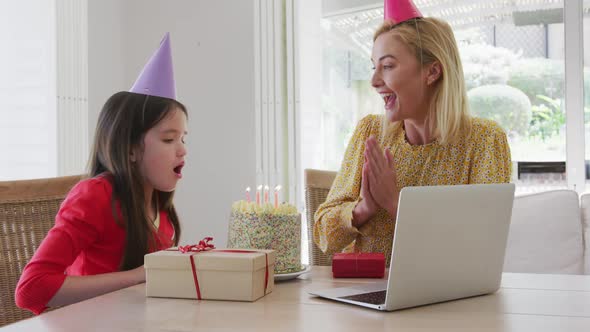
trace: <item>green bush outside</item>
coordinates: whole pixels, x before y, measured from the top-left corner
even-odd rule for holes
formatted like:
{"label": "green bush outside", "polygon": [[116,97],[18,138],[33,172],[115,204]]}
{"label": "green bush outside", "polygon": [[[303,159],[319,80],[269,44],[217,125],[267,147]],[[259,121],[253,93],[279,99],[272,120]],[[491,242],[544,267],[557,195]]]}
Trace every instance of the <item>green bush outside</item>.
{"label": "green bush outside", "polygon": [[528,59],[519,59],[512,67],[508,69],[509,73],[509,78],[507,84],[516,88],[524,92],[529,98],[533,105],[543,105],[550,106],[546,101],[537,97],[539,94],[551,98],[563,98],[565,93],[564,86],[564,64],[563,60],[558,60],[539,58],[530,58]]}
{"label": "green bush outside", "polygon": [[[540,58],[524,58],[518,53],[504,48],[481,44],[463,45],[461,51],[465,80],[472,112],[478,116],[490,118],[495,120],[502,125],[509,134],[540,138],[544,141],[560,133],[565,124],[565,112],[563,108],[562,101],[565,95],[565,87],[564,64],[563,60]],[[584,68],[584,89],[585,123],[590,124],[590,68]],[[518,94],[505,88],[490,88],[490,86],[509,86],[521,91],[529,99],[530,109],[525,112],[523,108],[526,104]],[[517,107],[512,110],[502,110],[494,111],[500,104],[504,107]],[[495,97],[492,96],[497,90],[500,94]],[[509,99],[500,102],[503,97]],[[529,123],[525,124],[525,119],[529,119]],[[514,118],[516,122],[512,123]]]}
{"label": "green bush outside", "polygon": [[541,105],[532,105],[532,118],[529,129],[528,135],[532,137],[539,137],[543,142],[555,135],[558,135],[560,131],[565,125],[565,113],[562,107],[562,103],[560,99],[553,99],[549,97],[541,95],[537,95],[536,98],[544,102]]}
{"label": "green bush outside", "polygon": [[507,68],[511,68],[518,59],[518,55],[507,49],[484,44],[472,44],[461,47],[461,55],[466,86],[468,91],[474,88],[485,85],[502,84],[506,84],[509,78]]}
{"label": "green bush outside", "polygon": [[532,116],[531,103],[528,97],[520,90],[507,85],[494,84],[477,87],[468,92],[469,105],[472,114],[478,117],[492,119],[505,129],[510,136],[518,135],[522,136],[526,135],[531,121]]}

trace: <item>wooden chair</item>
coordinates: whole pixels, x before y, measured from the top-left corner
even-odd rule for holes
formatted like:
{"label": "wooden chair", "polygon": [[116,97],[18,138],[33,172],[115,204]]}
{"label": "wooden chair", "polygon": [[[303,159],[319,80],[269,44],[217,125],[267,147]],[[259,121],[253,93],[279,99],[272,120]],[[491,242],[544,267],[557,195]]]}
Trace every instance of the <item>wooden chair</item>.
{"label": "wooden chair", "polygon": [[308,242],[310,265],[330,266],[332,263],[332,256],[323,253],[313,241],[314,215],[318,208],[326,199],[337,173],[333,171],[318,170],[312,169],[305,169],[304,174],[305,193],[306,213],[308,236]]}
{"label": "wooden chair", "polygon": [[46,179],[11,181],[0,182],[0,327],[34,315],[29,312],[16,307],[14,296],[15,288],[23,269],[34,253],[54,223],[55,217],[62,202],[71,188],[82,179],[82,176],[70,176]]}

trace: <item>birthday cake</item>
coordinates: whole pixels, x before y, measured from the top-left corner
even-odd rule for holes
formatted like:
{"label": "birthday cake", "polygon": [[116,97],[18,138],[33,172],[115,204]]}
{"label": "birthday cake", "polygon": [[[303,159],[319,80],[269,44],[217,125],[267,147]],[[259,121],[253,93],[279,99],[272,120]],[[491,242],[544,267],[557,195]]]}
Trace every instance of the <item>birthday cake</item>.
{"label": "birthday cake", "polygon": [[281,274],[297,272],[302,270],[301,259],[301,217],[296,208],[292,205],[285,203],[275,205],[268,203],[259,204],[245,201],[237,201],[232,206],[229,226],[228,247],[235,248],[272,249],[276,251],[275,274]]}

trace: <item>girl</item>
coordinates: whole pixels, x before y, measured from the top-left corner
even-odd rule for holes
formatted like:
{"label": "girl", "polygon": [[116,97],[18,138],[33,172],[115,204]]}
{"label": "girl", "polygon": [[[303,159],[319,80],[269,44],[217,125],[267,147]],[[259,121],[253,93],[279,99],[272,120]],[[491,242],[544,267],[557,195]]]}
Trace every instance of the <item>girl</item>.
{"label": "girl", "polygon": [[[53,227],[25,268],[16,289],[15,298],[18,306],[38,314],[50,307],[66,305],[140,283],[145,282],[143,260],[146,253],[164,249],[177,244],[180,237],[180,225],[172,200],[175,187],[182,174],[186,152],[183,139],[187,133],[187,109],[171,95],[160,93],[148,87],[135,90],[145,93],[119,92],[110,97],[100,113],[96,129],[93,149],[90,157],[89,178],[78,183],[70,192],[62,204]],[[146,80],[161,84],[160,78]]]}

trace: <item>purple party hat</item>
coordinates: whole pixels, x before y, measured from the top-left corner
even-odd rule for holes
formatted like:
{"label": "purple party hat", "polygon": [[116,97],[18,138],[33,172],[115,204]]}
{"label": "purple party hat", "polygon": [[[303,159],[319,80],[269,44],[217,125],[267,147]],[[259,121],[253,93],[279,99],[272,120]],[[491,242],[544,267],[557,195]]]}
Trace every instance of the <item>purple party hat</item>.
{"label": "purple party hat", "polygon": [[163,97],[172,99],[176,99],[176,92],[173,69],[169,33],[166,33],[160,44],[160,46],[152,56],[144,67],[136,81],[129,91],[140,94]]}

